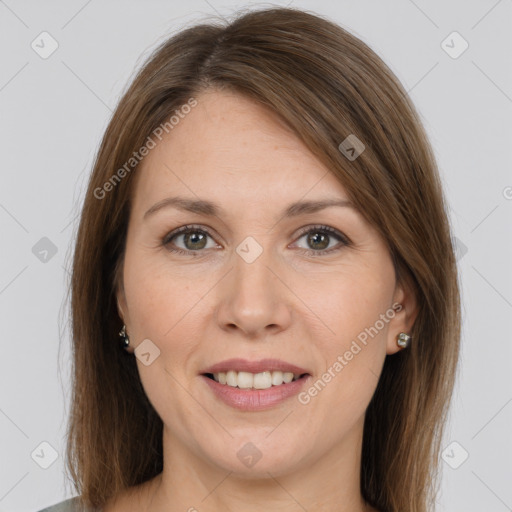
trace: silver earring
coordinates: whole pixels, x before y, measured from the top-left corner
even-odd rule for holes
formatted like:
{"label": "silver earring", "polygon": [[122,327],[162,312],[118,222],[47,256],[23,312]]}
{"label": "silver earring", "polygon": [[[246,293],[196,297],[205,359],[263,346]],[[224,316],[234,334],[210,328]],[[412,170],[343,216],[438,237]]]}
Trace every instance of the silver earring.
{"label": "silver earring", "polygon": [[123,325],[123,326],[120,332],[119,331],[119,335],[121,338],[121,344],[122,348],[127,349],[129,345],[130,339],[129,341],[129,337],[126,332],[126,325]]}
{"label": "silver earring", "polygon": [[402,332],[398,334],[397,341],[397,345],[402,348],[406,348],[409,344],[411,339],[411,336],[410,336],[405,333]]}

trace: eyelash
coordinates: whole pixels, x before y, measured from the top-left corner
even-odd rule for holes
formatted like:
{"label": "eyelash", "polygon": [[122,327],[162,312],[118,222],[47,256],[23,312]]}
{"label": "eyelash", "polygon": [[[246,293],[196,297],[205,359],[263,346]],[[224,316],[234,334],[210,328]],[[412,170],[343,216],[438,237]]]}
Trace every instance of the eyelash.
{"label": "eyelash", "polygon": [[[322,225],[315,225],[313,226],[309,226],[300,231],[298,239],[302,238],[306,234],[313,232],[327,234],[336,238],[342,243],[340,245],[330,249],[326,249],[318,251],[303,249],[297,249],[302,252],[306,253],[315,257],[341,250],[343,247],[351,245],[350,239],[337,230],[328,226]],[[212,233],[206,228],[193,225],[186,225],[166,235],[162,240],[162,244],[168,251],[179,254],[197,256],[203,250],[193,251],[189,251],[178,248],[173,248],[169,246],[172,239],[180,235],[195,232],[203,233],[213,238]]]}

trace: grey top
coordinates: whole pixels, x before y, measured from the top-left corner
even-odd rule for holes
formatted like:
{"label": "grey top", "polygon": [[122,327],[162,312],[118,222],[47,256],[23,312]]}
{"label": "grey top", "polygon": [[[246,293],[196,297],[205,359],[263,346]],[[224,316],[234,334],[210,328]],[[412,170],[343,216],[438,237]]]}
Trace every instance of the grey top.
{"label": "grey top", "polygon": [[40,512],[100,512],[102,511],[95,508],[85,507],[80,507],[79,502],[79,497],[75,497],[60,502],[39,511]]}

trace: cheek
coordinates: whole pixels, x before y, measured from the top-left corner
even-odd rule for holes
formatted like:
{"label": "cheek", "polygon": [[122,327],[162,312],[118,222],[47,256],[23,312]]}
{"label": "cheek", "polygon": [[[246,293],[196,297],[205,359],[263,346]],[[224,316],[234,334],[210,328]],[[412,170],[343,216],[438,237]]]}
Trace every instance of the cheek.
{"label": "cheek", "polygon": [[[389,323],[394,313],[390,309],[394,286],[394,272],[370,270],[366,267],[357,268],[354,266],[334,275],[324,282],[323,293],[318,286],[313,294],[308,294],[311,307],[322,320],[322,335],[318,332],[315,338],[319,357],[323,362],[325,374],[319,376],[322,382],[317,387],[322,389],[321,394],[325,394],[323,404],[339,403],[349,408],[353,406],[354,410],[348,417],[356,417],[367,405],[375,389],[386,354],[386,341]],[[333,411],[333,415],[346,415],[347,411]]]}
{"label": "cheek", "polygon": [[193,281],[189,272],[180,273],[171,271],[170,265],[161,257],[156,258],[141,251],[133,251],[127,254],[125,264],[124,283],[132,329],[139,333],[143,337],[153,337],[157,340],[163,340],[166,334],[179,327],[178,322],[190,312],[208,289],[204,278]]}
{"label": "cheek", "polygon": [[196,311],[194,306],[206,291],[197,289],[201,284],[200,280],[196,283],[191,282],[190,275],[184,276],[169,270],[169,265],[164,263],[141,252],[132,251],[125,261],[125,290],[128,301],[131,330],[136,345],[148,338],[161,350],[159,355],[148,367],[137,360],[140,378],[147,397],[158,412],[168,424],[185,425],[187,414],[198,413],[183,387],[187,378],[183,373],[186,362],[195,349],[193,330],[196,329],[192,312]]}
{"label": "cheek", "polygon": [[[314,285],[312,281],[308,279],[307,288],[302,292],[311,304],[311,309],[318,313],[319,318],[329,329],[324,328],[323,336],[318,339],[329,338],[326,346],[333,346],[332,339],[336,340],[335,346],[343,346],[376,323],[379,319],[381,314],[385,314],[391,304],[394,288],[394,273],[384,264],[369,266],[363,265],[351,265],[325,276],[319,276]],[[383,329],[380,321],[379,326],[381,331],[385,334],[387,322]]]}

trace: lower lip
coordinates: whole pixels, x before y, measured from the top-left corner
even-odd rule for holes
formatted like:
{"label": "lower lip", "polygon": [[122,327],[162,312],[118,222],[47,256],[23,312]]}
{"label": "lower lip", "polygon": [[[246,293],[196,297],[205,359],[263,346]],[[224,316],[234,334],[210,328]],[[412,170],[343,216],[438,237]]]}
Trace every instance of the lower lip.
{"label": "lower lip", "polygon": [[284,383],[278,386],[272,386],[269,388],[260,390],[254,389],[242,389],[230,386],[226,384],[222,384],[204,375],[201,375],[215,395],[226,404],[234,408],[246,411],[257,411],[269,409],[283,402],[287,399],[299,393],[311,376],[309,375],[298,379],[289,383]]}

